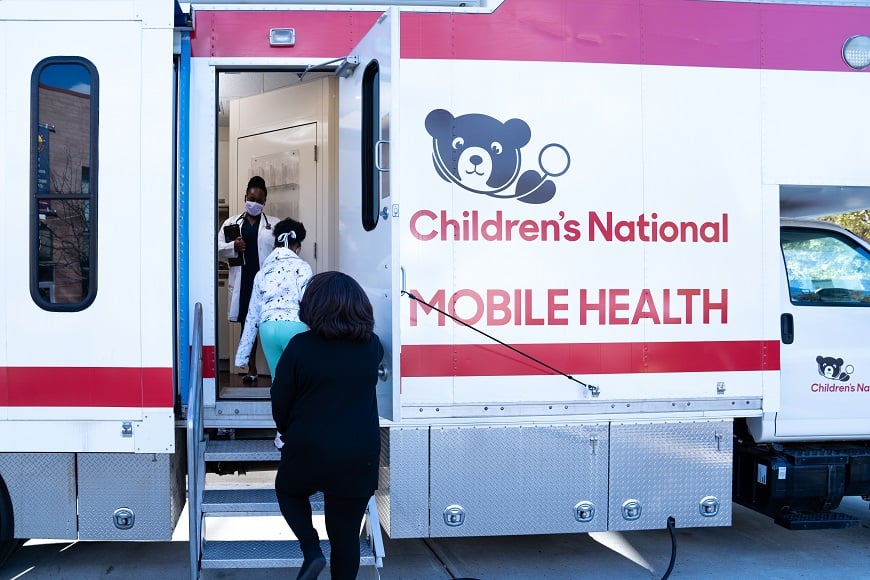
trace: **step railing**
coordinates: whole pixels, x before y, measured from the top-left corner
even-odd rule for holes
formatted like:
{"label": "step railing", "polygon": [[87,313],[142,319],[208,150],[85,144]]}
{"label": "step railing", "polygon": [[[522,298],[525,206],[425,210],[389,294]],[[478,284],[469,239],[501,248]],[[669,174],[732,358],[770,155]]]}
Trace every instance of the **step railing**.
{"label": "step railing", "polygon": [[378,514],[375,496],[372,496],[369,501],[367,511],[364,530],[372,548],[375,559],[375,571],[383,566],[383,559],[385,555],[385,551],[383,537]]}
{"label": "step railing", "polygon": [[[205,488],[206,438],[203,420],[203,363],[202,348],[203,338],[202,305],[198,302],[194,307],[192,333],[188,405],[186,410],[187,446],[187,478],[189,521],[189,563],[191,580],[201,580],[204,544],[203,528],[204,524],[203,500]],[[377,569],[383,565],[384,545],[375,499],[373,496],[369,502],[363,532],[367,538],[375,559],[375,575],[379,576]]]}
{"label": "step railing", "polygon": [[187,415],[187,471],[188,491],[190,579],[200,580],[202,545],[202,526],[201,507],[205,476],[204,454],[205,448],[205,439],[203,427],[203,404],[202,400],[203,382],[203,359],[202,354],[203,332],[202,303],[196,303],[194,308]]}

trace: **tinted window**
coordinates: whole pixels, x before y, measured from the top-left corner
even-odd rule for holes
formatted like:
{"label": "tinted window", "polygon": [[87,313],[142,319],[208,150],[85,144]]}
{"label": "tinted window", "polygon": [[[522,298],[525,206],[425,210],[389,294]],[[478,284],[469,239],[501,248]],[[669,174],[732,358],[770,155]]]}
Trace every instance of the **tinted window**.
{"label": "tinted window", "polygon": [[96,69],[88,60],[72,57],[47,58],[36,66],[32,74],[31,216],[31,294],[38,305],[49,310],[80,310],[92,303],[96,290],[96,257],[97,131],[98,79]]}
{"label": "tinted window", "polygon": [[362,221],[365,231],[372,231],[378,223],[380,194],[380,173],[376,166],[380,136],[380,104],[379,81],[379,66],[377,61],[371,61],[364,71],[362,82],[362,141],[361,145],[362,181]]}

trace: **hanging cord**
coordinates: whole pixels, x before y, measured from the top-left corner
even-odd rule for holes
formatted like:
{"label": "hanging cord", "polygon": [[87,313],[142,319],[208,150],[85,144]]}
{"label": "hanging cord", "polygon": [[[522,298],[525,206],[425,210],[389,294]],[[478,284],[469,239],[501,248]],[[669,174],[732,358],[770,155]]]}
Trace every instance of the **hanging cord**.
{"label": "hanging cord", "polygon": [[522,356],[527,358],[544,367],[576,383],[589,390],[593,397],[597,397],[600,393],[600,387],[585,383],[566,373],[506,343],[491,335],[486,333],[458,318],[421,299],[410,292],[403,289],[401,293],[435,311],[446,316],[452,320],[482,335]]}
{"label": "hanging cord", "polygon": [[675,563],[677,549],[675,531],[675,519],[673,516],[669,516],[667,520],[667,527],[670,534],[672,547],[670,561],[669,565],[661,580],[667,580],[673,570]]}

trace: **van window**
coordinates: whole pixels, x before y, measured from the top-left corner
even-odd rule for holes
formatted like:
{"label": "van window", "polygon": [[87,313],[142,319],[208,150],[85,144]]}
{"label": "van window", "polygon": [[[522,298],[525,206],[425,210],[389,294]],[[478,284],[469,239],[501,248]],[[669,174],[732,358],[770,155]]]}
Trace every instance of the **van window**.
{"label": "van window", "polygon": [[38,305],[47,310],[71,311],[84,309],[93,301],[96,291],[96,228],[98,93],[98,80],[96,68],[87,60],[75,57],[52,57],[43,60],[34,68],[31,78],[31,159],[30,183],[31,195],[31,296]]}
{"label": "van window", "polygon": [[362,141],[361,145],[362,205],[362,223],[365,230],[370,231],[376,227],[379,218],[380,184],[381,176],[376,166],[380,136],[380,114],[379,65],[377,61],[373,59],[365,68],[362,80],[362,121],[361,133]]}
{"label": "van window", "polygon": [[870,253],[856,241],[837,232],[821,229],[788,228],[781,229],[781,246],[785,262],[791,302],[796,305],[870,306]]}

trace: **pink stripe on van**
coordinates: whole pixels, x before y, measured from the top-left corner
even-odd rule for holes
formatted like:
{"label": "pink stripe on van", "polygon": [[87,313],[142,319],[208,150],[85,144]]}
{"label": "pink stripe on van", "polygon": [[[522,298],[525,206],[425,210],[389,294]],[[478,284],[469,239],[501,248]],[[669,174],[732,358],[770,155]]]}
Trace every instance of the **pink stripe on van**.
{"label": "pink stripe on van", "polygon": [[[775,371],[780,369],[779,341],[741,341],[602,343],[565,343],[513,345],[518,349],[567,374],[618,374],[746,371]],[[455,345],[402,345],[401,370],[402,377],[509,376],[553,375],[553,371],[498,344],[459,344]]]}
{"label": "pink stripe on van", "polygon": [[[852,71],[842,60],[841,49],[846,39],[857,34],[870,34],[870,7],[764,4],[694,0],[507,0],[492,14],[403,12],[401,18],[401,58],[419,59],[501,60],[604,63],[827,71]],[[365,11],[310,10],[220,11],[197,11],[191,43],[193,57],[335,58],[350,54],[378,17],[379,12]],[[269,28],[294,27],[297,40],[294,47],[275,48],[268,45]]]}

